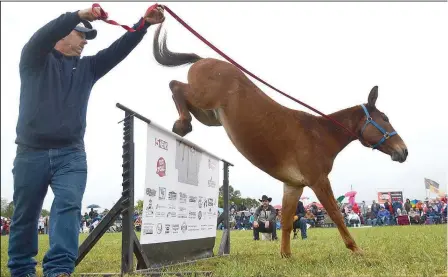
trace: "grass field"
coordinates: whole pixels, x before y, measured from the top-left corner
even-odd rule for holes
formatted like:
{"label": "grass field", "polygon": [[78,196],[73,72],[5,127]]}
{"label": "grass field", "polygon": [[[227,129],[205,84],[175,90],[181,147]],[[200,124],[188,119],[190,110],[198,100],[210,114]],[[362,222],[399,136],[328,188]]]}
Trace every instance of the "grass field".
{"label": "grass field", "polygon": [[[166,271],[213,271],[215,276],[344,276],[447,276],[447,225],[434,225],[430,226],[407,226],[364,228],[351,228],[350,230],[358,244],[366,252],[363,257],[353,256],[345,247],[336,228],[317,228],[309,230],[307,240],[292,240],[292,246],[293,256],[287,260],[280,257],[279,250],[280,242],[260,241],[251,241],[251,231],[231,231],[231,255],[202,261],[192,264],[170,267]],[[76,269],[75,273],[91,273],[95,272],[110,273],[120,271],[121,233],[111,234],[107,233],[101,239]],[[8,239],[4,235],[1,239],[1,276],[10,276],[6,266]],[[41,263],[45,252],[48,247],[48,235],[39,235],[38,273],[42,276]],[[218,240],[215,247],[216,254],[222,233],[218,231]],[[84,240],[87,235],[81,235],[80,242]]]}

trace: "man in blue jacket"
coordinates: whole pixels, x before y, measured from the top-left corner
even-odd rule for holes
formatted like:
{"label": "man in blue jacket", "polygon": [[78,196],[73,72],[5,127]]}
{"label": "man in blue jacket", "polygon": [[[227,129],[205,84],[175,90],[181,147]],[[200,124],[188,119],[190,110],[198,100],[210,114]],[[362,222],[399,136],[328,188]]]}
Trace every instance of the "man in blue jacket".
{"label": "man in blue jacket", "polygon": [[68,276],[73,273],[78,253],[78,241],[81,210],[81,204],[87,180],[87,166],[84,140],[87,106],[92,87],[96,82],[124,59],[141,41],[150,25],[158,24],[164,21],[163,8],[153,9],[136,23],[135,28],[144,20],[144,28],[135,32],[127,32],[107,48],[93,56],[79,57],[88,41],[95,38],[97,31],[85,27],[91,27],[90,22],[98,19],[99,8],[64,13],[38,30],[25,45],[22,51],[19,66],[21,82],[19,114],[16,130],[17,151],[13,166],[14,188],[13,200],[15,208],[10,229],[8,266],[12,277],[35,276],[35,256],[38,252],[38,242],[37,225],[43,202],[49,185],[54,193],[54,200],[51,207],[49,232],[50,240],[50,247],[43,260],[43,271],[45,276]]}

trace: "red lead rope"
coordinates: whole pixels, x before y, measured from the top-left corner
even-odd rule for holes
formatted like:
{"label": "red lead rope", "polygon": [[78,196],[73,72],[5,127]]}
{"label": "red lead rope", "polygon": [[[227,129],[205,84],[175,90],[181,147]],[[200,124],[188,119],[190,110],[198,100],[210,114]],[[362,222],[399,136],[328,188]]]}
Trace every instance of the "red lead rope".
{"label": "red lead rope", "polygon": [[[191,27],[176,14],[168,7],[164,5],[154,4],[148,8],[146,14],[148,14],[151,10],[160,6],[162,7],[182,25],[208,46],[231,63],[247,74],[274,90],[288,98],[304,106],[322,116],[328,119],[337,125],[338,125],[344,129],[350,134],[360,140],[362,139],[353,132],[336,120],[301,101],[285,93],[261,79],[246,69],[228,56],[216,47]],[[108,16],[106,12],[101,8],[99,4],[93,4],[92,8],[99,7],[101,11],[101,15],[100,19],[110,24],[122,26],[122,27],[131,32],[134,32],[135,30],[125,25],[121,25],[116,22],[112,20],[106,20]],[[144,23],[142,23],[136,30],[140,30]]]}
{"label": "red lead rope", "polygon": [[[98,3],[94,3],[92,6],[92,12],[96,15],[100,17],[98,18],[109,24],[114,25],[120,26],[130,32],[140,31],[143,27],[145,22],[146,21],[142,20],[136,30],[126,25],[122,25],[113,20],[107,20],[108,16],[107,12],[104,11]],[[145,16],[152,10],[158,7],[159,6],[158,4],[154,4],[148,8],[145,14]],[[98,8],[100,9],[100,13],[99,15],[95,12],[94,8]]]}

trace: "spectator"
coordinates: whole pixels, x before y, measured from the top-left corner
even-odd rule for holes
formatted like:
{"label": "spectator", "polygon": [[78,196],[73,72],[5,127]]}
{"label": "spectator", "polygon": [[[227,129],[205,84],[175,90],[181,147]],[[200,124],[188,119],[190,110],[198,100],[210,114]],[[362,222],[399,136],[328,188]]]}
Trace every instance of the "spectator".
{"label": "spectator", "polygon": [[[306,221],[306,223],[310,224],[313,227],[315,227],[316,218],[314,214],[312,213],[310,208],[309,207],[306,211],[306,213],[304,217],[305,217]],[[318,212],[318,210],[316,213],[316,217]]]}
{"label": "spectator", "polygon": [[393,213],[391,209],[392,209],[391,204],[390,205],[389,200],[386,200],[385,204],[384,202],[384,206],[385,210],[386,210],[391,214]]}
{"label": "spectator", "polygon": [[259,240],[259,232],[266,233],[272,233],[272,239],[277,241],[276,228],[276,211],[274,207],[270,203],[273,199],[264,195],[259,200],[263,204],[257,208],[254,215],[253,232],[254,240]]}
{"label": "spectator", "polygon": [[362,202],[360,206],[360,211],[363,218],[365,218],[365,217],[367,213],[369,208],[368,207],[365,202],[366,201],[362,201]]}
{"label": "spectator", "polygon": [[360,218],[358,214],[357,215],[353,209],[349,211],[347,215],[347,220],[350,226],[360,226]]}
{"label": "spectator", "polygon": [[371,206],[371,211],[375,216],[375,217],[377,216],[380,209],[380,205],[377,203],[376,202],[374,199]]}
{"label": "spectator", "polygon": [[420,224],[420,218],[421,220],[420,214],[417,208],[414,208],[410,210],[408,214],[409,217],[412,224],[413,223]]}
{"label": "spectator", "polygon": [[229,210],[233,212],[231,213],[236,213],[238,210],[237,205],[232,201],[230,205]]}
{"label": "spectator", "polygon": [[307,228],[305,216],[306,212],[303,203],[299,199],[296,209],[296,213],[294,217],[293,226],[293,230],[294,234],[293,239],[297,239],[297,229],[301,229],[301,234],[302,240],[303,240],[307,238]]}
{"label": "spectator", "polygon": [[404,208],[409,215],[410,210],[411,212],[412,206],[412,205],[409,199],[406,199],[404,206]]}
{"label": "spectator", "polygon": [[441,220],[440,214],[436,211],[435,211],[433,207],[429,207],[427,214],[427,216],[429,219],[430,224],[436,224],[440,223],[440,218]]}
{"label": "spectator", "polygon": [[371,208],[368,208],[367,212],[365,216],[366,222],[366,224],[372,226],[376,226],[377,224],[377,217],[371,210]]}
{"label": "spectator", "polygon": [[390,212],[387,210],[386,210],[384,206],[381,206],[380,211],[378,213],[377,219],[378,225],[390,225]]}

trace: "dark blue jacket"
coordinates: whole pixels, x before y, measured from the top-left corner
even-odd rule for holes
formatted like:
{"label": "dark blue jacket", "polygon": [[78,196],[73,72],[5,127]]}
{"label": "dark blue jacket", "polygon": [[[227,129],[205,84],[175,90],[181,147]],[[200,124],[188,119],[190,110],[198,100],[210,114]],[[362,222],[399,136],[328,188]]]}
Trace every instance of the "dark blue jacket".
{"label": "dark blue jacket", "polygon": [[[22,51],[19,66],[21,82],[19,114],[16,130],[17,135],[16,143],[24,146],[43,149],[58,148],[79,144],[83,145],[86,126],[86,115],[88,102],[91,90],[95,83],[126,57],[138,44],[146,33],[150,24],[146,23],[142,30],[135,32],[127,32],[107,48],[100,51],[95,56],[75,57],[68,57],[54,49],[56,43],[70,33],[81,20],[77,12],[67,12],[48,23],[37,31],[25,45]],[[134,27],[138,26],[138,22]]]}

